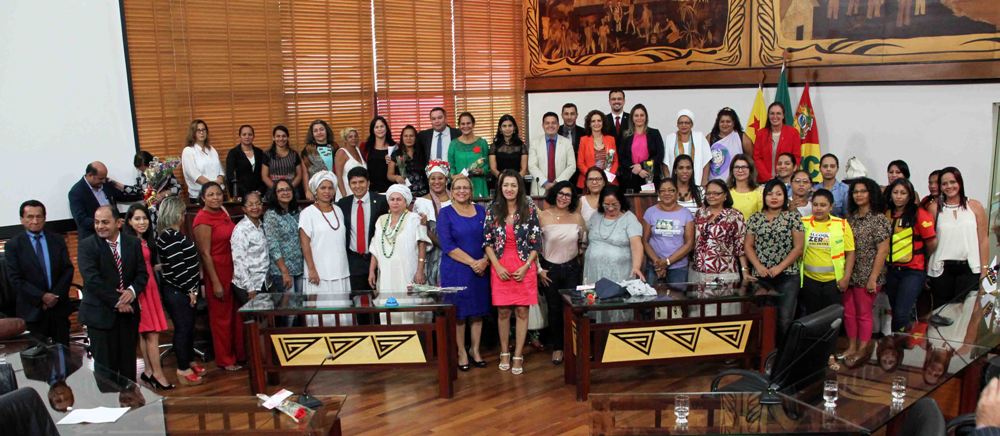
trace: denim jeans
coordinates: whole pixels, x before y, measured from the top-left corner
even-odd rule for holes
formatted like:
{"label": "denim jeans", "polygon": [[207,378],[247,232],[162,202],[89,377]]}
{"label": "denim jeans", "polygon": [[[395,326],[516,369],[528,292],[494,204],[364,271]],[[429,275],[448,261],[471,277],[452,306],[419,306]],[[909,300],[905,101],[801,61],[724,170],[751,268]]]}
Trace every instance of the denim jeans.
{"label": "denim jeans", "polygon": [[182,291],[163,282],[162,293],[162,299],[174,325],[174,331],[172,343],[177,360],[178,370],[184,371],[189,369],[190,365],[194,358],[194,329],[196,309],[190,305],[190,298],[186,291]]}
{"label": "denim jeans", "polygon": [[650,286],[654,286],[657,284],[663,284],[682,283],[688,281],[688,266],[686,265],[682,267],[668,268],[665,278],[659,278],[656,274],[655,269],[652,262],[646,262],[645,270],[643,271],[646,276],[646,281]]}
{"label": "denim jeans", "polygon": [[889,266],[887,270],[886,283],[884,289],[890,301],[892,309],[892,331],[897,332],[909,330],[913,319],[913,315],[919,295],[923,291],[926,278],[926,271],[900,267]]}

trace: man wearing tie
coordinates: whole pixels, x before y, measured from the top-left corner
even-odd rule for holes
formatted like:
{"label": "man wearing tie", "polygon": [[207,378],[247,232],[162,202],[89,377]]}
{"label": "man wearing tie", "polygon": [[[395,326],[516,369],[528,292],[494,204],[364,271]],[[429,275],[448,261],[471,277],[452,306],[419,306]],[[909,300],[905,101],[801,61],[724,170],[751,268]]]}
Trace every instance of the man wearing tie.
{"label": "man wearing tie", "polygon": [[145,290],[148,277],[139,240],[120,232],[121,221],[111,206],[100,206],[93,217],[95,234],[81,241],[78,250],[78,263],[84,283],[82,300],[79,311],[80,321],[88,327],[93,357],[98,366],[95,371],[110,376],[117,375],[134,381],[136,374],[136,349],[138,333],[139,306],[136,300],[137,294]]}
{"label": "man wearing tie", "polygon": [[421,131],[417,136],[418,145],[422,148],[429,160],[440,160],[447,161],[448,157],[448,147],[452,139],[456,139],[462,134],[458,129],[448,126],[446,118],[446,110],[440,107],[434,107],[429,114],[432,128]]}
{"label": "man wearing tie", "polygon": [[36,200],[28,200],[20,205],[21,222],[25,232],[15,235],[6,245],[6,261],[10,284],[16,291],[16,313],[18,317],[24,319],[30,332],[44,342],[48,338],[68,346],[70,324],[68,319],[71,309],[68,293],[74,270],[68,254],[67,246],[62,236],[45,230],[46,209],[42,203]]}
{"label": "man wearing tie", "polygon": [[370,289],[368,282],[368,276],[371,257],[369,243],[374,236],[376,220],[382,215],[388,212],[388,205],[385,196],[369,191],[369,180],[367,170],[363,167],[355,167],[348,172],[348,181],[350,189],[353,195],[342,198],[337,203],[344,215],[346,228],[348,232],[347,245],[347,254],[349,266],[351,289],[357,291]]}
{"label": "man wearing tie", "polygon": [[534,177],[535,181],[532,185],[531,194],[537,196],[545,195],[546,190],[556,182],[570,179],[576,170],[576,157],[573,151],[572,144],[569,139],[558,135],[559,121],[558,115],[553,112],[547,112],[543,117],[543,124],[544,136],[533,140],[529,147],[528,166],[529,173]]}
{"label": "man wearing tie", "polygon": [[611,112],[605,115],[604,125],[610,127],[615,136],[616,144],[622,144],[623,132],[627,129],[629,120],[629,114],[624,111],[625,99],[625,92],[621,89],[612,89],[609,93],[609,103],[611,108]]}
{"label": "man wearing tie", "polygon": [[78,241],[94,234],[94,225],[93,216],[98,207],[110,205],[118,216],[116,202],[121,201],[137,201],[142,199],[142,191],[126,192],[125,186],[108,178],[108,169],[102,162],[96,161],[87,165],[84,177],[74,184],[68,194],[70,210],[78,231]]}
{"label": "man wearing tie", "polygon": [[[577,106],[573,103],[567,103],[562,106],[561,111],[563,123],[559,128],[558,134],[569,139],[572,144],[574,158],[578,156],[580,140],[586,133],[586,129],[577,125],[576,122],[578,115],[578,111]],[[584,169],[577,168],[569,180],[577,180],[579,177],[579,171]]]}

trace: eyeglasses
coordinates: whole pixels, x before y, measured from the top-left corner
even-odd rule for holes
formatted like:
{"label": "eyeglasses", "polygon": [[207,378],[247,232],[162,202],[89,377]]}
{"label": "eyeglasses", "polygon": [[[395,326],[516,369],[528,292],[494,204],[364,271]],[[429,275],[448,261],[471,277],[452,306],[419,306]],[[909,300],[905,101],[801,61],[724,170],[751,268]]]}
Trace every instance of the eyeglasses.
{"label": "eyeglasses", "polygon": [[749,170],[749,166],[743,165],[736,165],[738,166],[733,166],[733,170]]}
{"label": "eyeglasses", "polygon": [[561,192],[557,192],[557,197],[572,198],[572,194],[573,193],[560,191]]}
{"label": "eyeglasses", "polygon": [[207,128],[200,128],[198,129],[194,130],[199,133],[207,133]]}
{"label": "eyeglasses", "polygon": [[603,207],[606,209],[616,209],[620,207],[620,203],[616,202],[614,203],[603,203]]}
{"label": "eyeglasses", "polygon": [[452,191],[470,191],[471,189],[470,187],[464,186],[453,186],[452,189]]}

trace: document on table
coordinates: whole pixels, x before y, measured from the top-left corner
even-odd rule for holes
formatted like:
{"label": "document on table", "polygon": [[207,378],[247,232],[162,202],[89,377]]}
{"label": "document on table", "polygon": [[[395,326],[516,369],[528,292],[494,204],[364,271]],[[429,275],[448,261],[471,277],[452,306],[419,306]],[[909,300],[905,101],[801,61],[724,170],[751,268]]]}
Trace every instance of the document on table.
{"label": "document on table", "polygon": [[72,411],[60,420],[57,424],[61,425],[68,424],[93,423],[111,423],[116,421],[127,412],[131,409],[127,407],[121,408],[101,407],[90,409],[76,409]]}

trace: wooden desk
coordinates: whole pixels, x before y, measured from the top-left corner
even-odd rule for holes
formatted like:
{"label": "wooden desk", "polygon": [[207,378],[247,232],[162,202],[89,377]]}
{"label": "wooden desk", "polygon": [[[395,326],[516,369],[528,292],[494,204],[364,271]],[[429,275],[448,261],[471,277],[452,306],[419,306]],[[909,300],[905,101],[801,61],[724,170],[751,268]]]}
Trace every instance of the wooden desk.
{"label": "wooden desk", "polygon": [[296,434],[341,436],[340,411],[346,399],[346,395],[314,395],[323,403],[323,407],[315,412],[310,420],[298,423],[276,409],[268,410],[258,404],[259,400],[254,396],[190,397],[165,397],[163,402],[167,433],[171,435],[192,436],[209,433],[217,435],[259,435]]}

